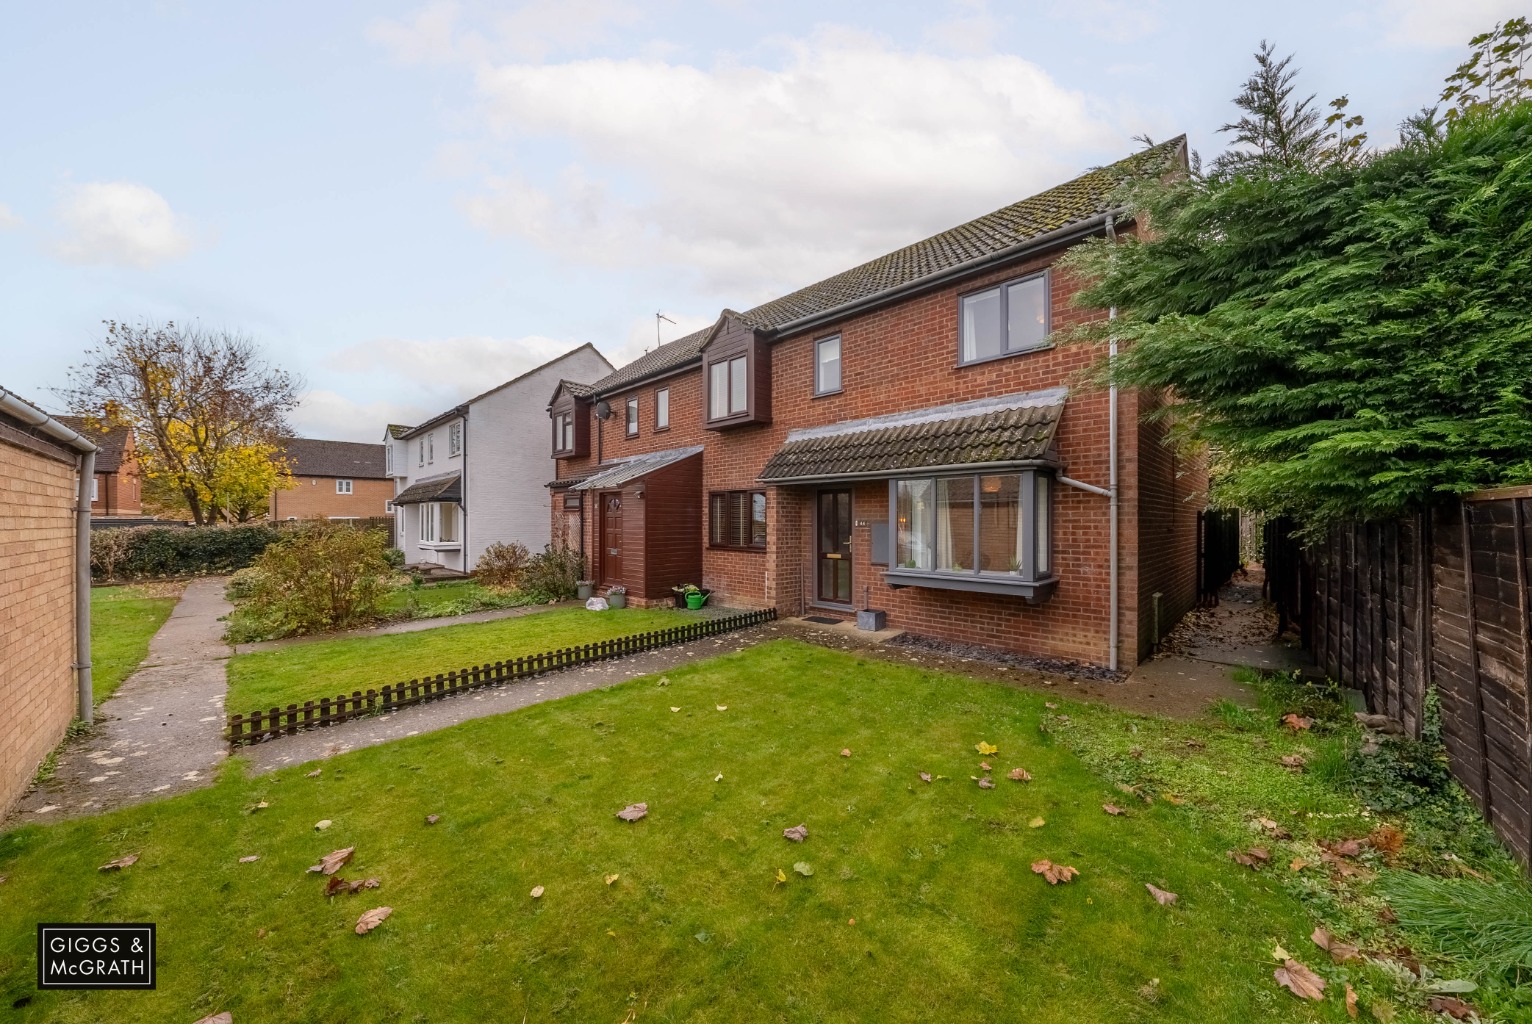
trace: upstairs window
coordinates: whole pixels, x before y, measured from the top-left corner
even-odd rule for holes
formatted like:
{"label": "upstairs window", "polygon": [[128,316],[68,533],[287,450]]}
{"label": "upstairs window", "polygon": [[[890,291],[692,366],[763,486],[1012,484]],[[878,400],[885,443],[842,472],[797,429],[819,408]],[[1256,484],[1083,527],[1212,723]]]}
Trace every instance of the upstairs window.
{"label": "upstairs window", "polygon": [[1049,290],[1047,273],[1041,273],[966,295],[960,299],[961,363],[979,362],[1041,347],[1049,334]]}
{"label": "upstairs window", "polygon": [[626,434],[630,437],[638,437],[639,429],[639,401],[637,397],[632,397],[626,400]]}
{"label": "upstairs window", "polygon": [[715,547],[760,550],[766,549],[766,496],[764,491],[722,491],[709,494],[710,544]]}
{"label": "upstairs window", "polygon": [[553,438],[555,454],[571,453],[575,446],[575,430],[574,417],[572,413],[560,413],[553,418],[554,432]]}
{"label": "upstairs window", "polygon": [[340,495],[349,495],[353,493],[353,482],[349,479],[337,479],[335,483],[336,493]]}
{"label": "upstairs window", "polygon": [[723,361],[711,364],[709,419],[718,420],[747,412],[747,357],[742,355]]}
{"label": "upstairs window", "polygon": [[418,463],[421,467],[425,465],[425,438],[420,438],[418,442]]}
{"label": "upstairs window", "polygon": [[814,391],[815,395],[831,394],[841,391],[841,339],[839,335],[819,340],[815,344],[815,380]]}
{"label": "upstairs window", "polygon": [[463,424],[460,422],[452,424],[449,428],[449,456],[456,456],[462,454],[463,444]]}
{"label": "upstairs window", "polygon": [[670,425],[670,392],[668,388],[663,388],[656,391],[655,396],[655,431],[667,430]]}
{"label": "upstairs window", "polygon": [[386,475],[392,475],[394,462],[393,447],[391,442],[385,445]]}
{"label": "upstairs window", "polygon": [[427,435],[426,442],[426,458],[428,464],[434,464],[434,432]]}

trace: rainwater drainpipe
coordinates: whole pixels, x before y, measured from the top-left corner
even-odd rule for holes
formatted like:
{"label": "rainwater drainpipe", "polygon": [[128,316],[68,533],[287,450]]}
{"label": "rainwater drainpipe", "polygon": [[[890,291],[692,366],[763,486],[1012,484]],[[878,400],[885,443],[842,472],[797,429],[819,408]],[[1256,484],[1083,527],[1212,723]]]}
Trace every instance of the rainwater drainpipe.
{"label": "rainwater drainpipe", "polygon": [[75,661],[80,719],[86,726],[93,723],[93,699],[90,616],[90,547],[91,493],[97,447],[87,438],[37,409],[7,390],[0,388],[0,410],[72,448],[78,455],[78,481],[75,511],[76,526],[75,545]]}

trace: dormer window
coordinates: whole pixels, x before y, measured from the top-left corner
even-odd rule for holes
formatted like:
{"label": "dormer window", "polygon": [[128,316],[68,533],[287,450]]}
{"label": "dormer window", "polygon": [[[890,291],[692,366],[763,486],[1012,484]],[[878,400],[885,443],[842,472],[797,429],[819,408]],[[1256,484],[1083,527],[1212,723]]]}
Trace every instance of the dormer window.
{"label": "dormer window", "polygon": [[738,314],[725,311],[703,345],[704,404],[707,428],[717,430],[738,426],[765,424],[771,422],[771,346],[765,335],[745,322]]}
{"label": "dormer window", "polygon": [[715,363],[710,367],[710,419],[719,420],[735,415],[744,414],[747,410],[747,389],[748,369],[746,356],[739,356],[728,360]]}
{"label": "dormer window", "polygon": [[574,447],[574,419],[572,413],[562,413],[554,417],[554,455],[563,455],[572,452]]}
{"label": "dormer window", "polygon": [[552,439],[552,454],[554,458],[580,458],[589,454],[589,404],[587,400],[578,398],[561,388],[550,407],[550,420]]}

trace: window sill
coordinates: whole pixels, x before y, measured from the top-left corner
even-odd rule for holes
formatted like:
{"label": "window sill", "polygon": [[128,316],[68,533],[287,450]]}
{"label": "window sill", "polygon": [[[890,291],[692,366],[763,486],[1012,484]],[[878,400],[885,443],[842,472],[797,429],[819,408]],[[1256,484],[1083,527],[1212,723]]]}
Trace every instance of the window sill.
{"label": "window sill", "polygon": [[422,541],[418,543],[419,548],[426,550],[446,551],[447,550],[460,550],[462,546],[460,542],[456,541],[440,542],[432,542]]}
{"label": "window sill", "polygon": [[1029,604],[1039,604],[1050,598],[1058,583],[1056,575],[1029,582],[1006,574],[945,573],[906,569],[891,569],[883,573],[885,583],[895,588],[910,587],[974,592],[1023,597]]}
{"label": "window sill", "polygon": [[1041,344],[968,361],[960,361],[954,368],[961,369],[1051,350],[1057,346],[1053,343],[1048,342]]}
{"label": "window sill", "polygon": [[764,546],[741,546],[710,543],[708,545],[709,550],[722,551],[766,554],[768,549]]}
{"label": "window sill", "polygon": [[839,395],[844,393],[844,388],[833,389],[835,390],[813,392],[812,399],[828,398]]}

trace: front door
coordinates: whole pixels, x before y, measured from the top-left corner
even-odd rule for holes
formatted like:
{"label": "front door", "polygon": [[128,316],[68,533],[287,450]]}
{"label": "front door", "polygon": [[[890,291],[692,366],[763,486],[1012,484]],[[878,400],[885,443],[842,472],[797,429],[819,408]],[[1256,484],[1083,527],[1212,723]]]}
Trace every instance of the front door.
{"label": "front door", "polygon": [[817,596],[820,601],[848,604],[852,603],[852,558],[851,554],[852,496],[849,490],[819,491],[817,513]]}
{"label": "front door", "polygon": [[603,585],[608,586],[622,583],[622,497],[620,492],[606,492],[601,497],[601,535],[600,580]]}

